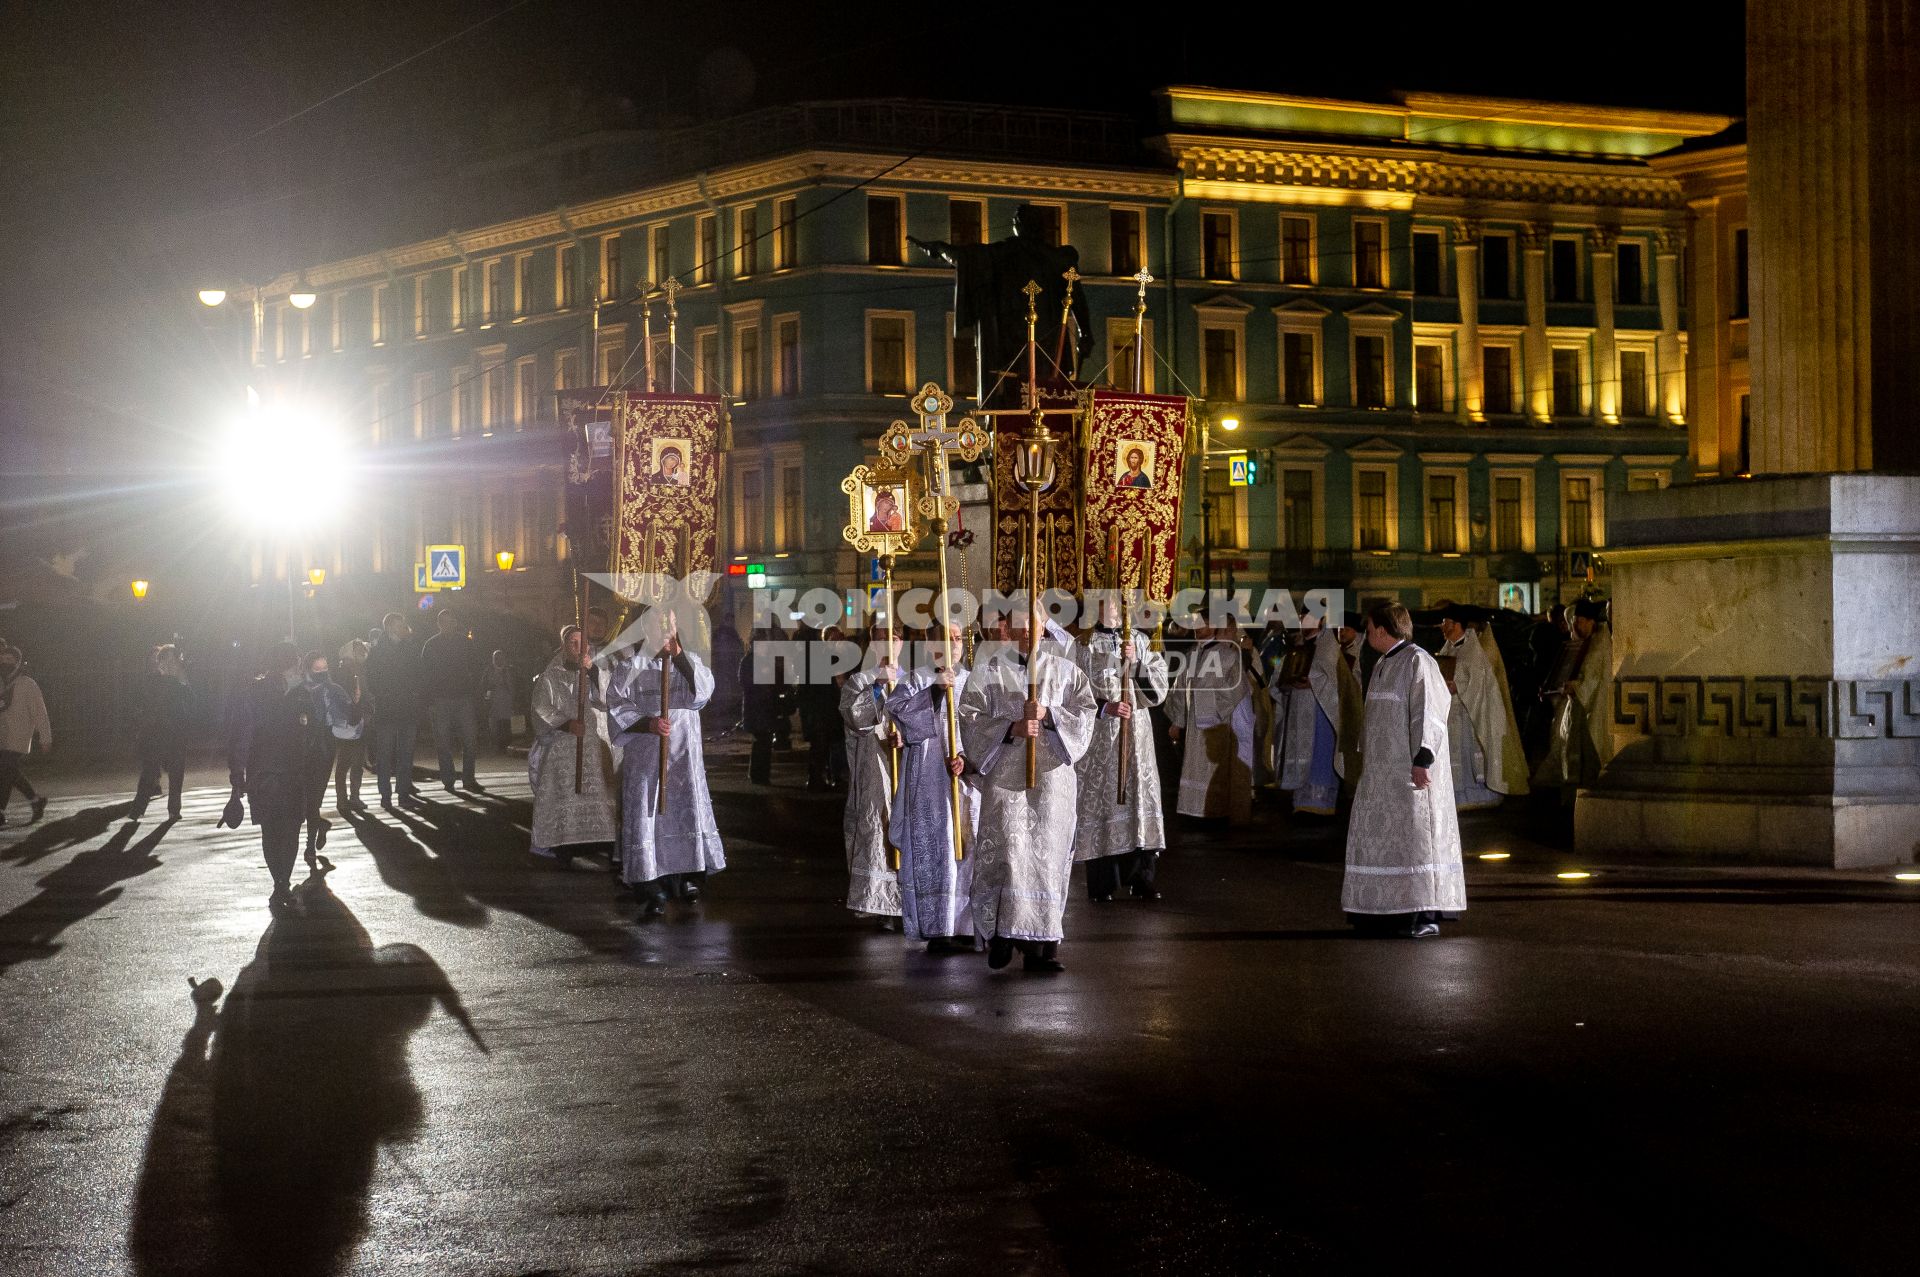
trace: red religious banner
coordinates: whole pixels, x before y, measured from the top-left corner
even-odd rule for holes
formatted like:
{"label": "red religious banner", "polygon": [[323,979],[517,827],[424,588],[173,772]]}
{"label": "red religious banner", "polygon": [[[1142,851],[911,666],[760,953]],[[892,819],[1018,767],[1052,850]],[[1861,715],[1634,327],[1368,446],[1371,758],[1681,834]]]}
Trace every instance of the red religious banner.
{"label": "red religious banner", "polygon": [[1186,397],[1138,394],[1099,389],[1084,395],[1084,552],[1090,587],[1143,588],[1149,598],[1165,603],[1173,595],[1179,542],[1188,406]]}
{"label": "red religious banner", "polygon": [[[1060,383],[1041,383],[1040,396],[1050,433],[1055,437],[1055,483],[1041,495],[1040,567],[1045,587],[1078,594],[1087,583],[1083,580],[1081,516],[1081,469],[1074,418],[1065,414],[1079,405],[1079,395],[1072,386]],[[1025,568],[1029,498],[1015,481],[1014,458],[1018,442],[1029,426],[1024,416],[996,416],[991,474],[994,517],[993,588],[1009,593],[1026,588],[1030,577]]]}
{"label": "red religious banner", "polygon": [[623,596],[637,597],[637,573],[678,577],[712,571],[716,545],[717,490],[723,407],[717,396],[627,393],[615,419],[615,471],[618,500],[613,565]]}

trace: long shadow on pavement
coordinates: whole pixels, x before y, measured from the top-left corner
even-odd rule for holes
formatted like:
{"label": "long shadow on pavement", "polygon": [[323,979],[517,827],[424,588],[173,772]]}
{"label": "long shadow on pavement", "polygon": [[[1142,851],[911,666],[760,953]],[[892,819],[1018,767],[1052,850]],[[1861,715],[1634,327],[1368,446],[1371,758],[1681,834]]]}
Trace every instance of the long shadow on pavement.
{"label": "long shadow on pavement", "polygon": [[166,820],[136,843],[132,841],[137,825],[125,824],[102,846],[79,853],[38,880],[39,893],[0,917],[0,973],[20,962],[46,959],[60,952],[57,936],[117,899],[124,890],[120,884],[150,872],[163,864],[153,852],[173,823]]}
{"label": "long shadow on pavement", "polygon": [[437,1003],[474,1033],[449,979],[426,952],[411,944],[376,946],[358,920],[317,876],[296,889],[303,912],[272,921],[216,1017],[210,1005],[200,1006],[162,1090],[135,1194],[129,1246],[139,1273],[157,1275],[251,1273],[319,1277],[344,1269],[365,1230],[367,1194],[380,1147],[407,1139],[423,1125],[422,1103],[407,1062],[407,1044]]}
{"label": "long shadow on pavement", "polygon": [[130,811],[131,803],[112,803],[83,809],[70,816],[38,826],[11,846],[0,847],[0,862],[31,864],[67,848],[77,846],[105,833],[114,820]]}

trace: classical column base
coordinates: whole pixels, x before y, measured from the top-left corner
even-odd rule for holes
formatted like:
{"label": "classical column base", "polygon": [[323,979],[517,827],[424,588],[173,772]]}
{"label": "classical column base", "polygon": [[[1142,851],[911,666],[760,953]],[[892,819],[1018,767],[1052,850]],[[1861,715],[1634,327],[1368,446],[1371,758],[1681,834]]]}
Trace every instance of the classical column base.
{"label": "classical column base", "polygon": [[1787,477],[1693,485],[1617,498],[1607,554],[1614,585],[1614,683],[1610,711],[1613,758],[1578,801],[1575,836],[1582,851],[1718,856],[1852,868],[1920,862],[1920,608],[1920,477],[1857,474]]}

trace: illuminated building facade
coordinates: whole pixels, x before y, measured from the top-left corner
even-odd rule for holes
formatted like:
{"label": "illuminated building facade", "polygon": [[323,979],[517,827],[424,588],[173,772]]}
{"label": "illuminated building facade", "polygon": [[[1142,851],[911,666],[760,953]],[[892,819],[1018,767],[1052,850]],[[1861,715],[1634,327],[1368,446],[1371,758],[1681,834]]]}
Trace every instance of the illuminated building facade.
{"label": "illuminated building facade", "polygon": [[[868,567],[842,545],[839,482],[925,379],[972,393],[971,337],[955,338],[951,271],[926,264],[907,237],[965,243],[1005,236],[1019,204],[1039,207],[1045,234],[1078,247],[1096,330],[1094,376],[1126,386],[1137,270],[1149,270],[1147,387],[1199,397],[1215,454],[1188,488],[1190,570],[1210,547],[1217,585],[1341,586],[1425,603],[1443,597],[1535,607],[1603,582],[1608,494],[1667,482],[1723,455],[1687,445],[1690,419],[1724,436],[1735,392],[1730,351],[1690,365],[1689,290],[1720,286],[1733,236],[1715,233],[1715,261],[1703,262],[1688,238],[1700,177],[1680,158],[1733,123],[1722,117],[1415,95],[1386,105],[1178,88],[1159,95],[1160,131],[1144,139],[1131,118],[903,101],[788,106],[676,137],[609,195],[304,269],[264,286],[272,297],[302,278],[321,298],[309,311],[269,307],[262,356],[278,379],[330,386],[351,404],[371,461],[363,520],[307,557],[345,581],[370,576],[400,595],[426,543],[464,543],[477,566],[514,553],[508,604],[544,622],[562,614],[566,596],[553,390],[669,376],[663,307],[654,304],[653,351],[642,351],[638,295],[671,276],[680,279],[678,384],[732,399],[733,443],[721,484],[723,558],[764,564],[767,585],[859,588]],[[1255,460],[1253,486],[1230,486],[1226,449]],[[594,297],[615,298],[591,333]]]}

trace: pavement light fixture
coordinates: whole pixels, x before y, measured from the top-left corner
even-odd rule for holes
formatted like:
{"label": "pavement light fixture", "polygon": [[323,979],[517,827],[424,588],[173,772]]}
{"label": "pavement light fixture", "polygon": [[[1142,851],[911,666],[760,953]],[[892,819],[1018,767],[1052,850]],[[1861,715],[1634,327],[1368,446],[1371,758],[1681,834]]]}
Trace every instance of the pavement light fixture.
{"label": "pavement light fixture", "polygon": [[510,572],[513,568],[516,556],[512,550],[499,550],[494,556],[495,564],[500,572]]}
{"label": "pavement light fixture", "polygon": [[197,296],[199,301],[208,308],[220,306],[228,296],[226,290],[217,288],[205,288],[198,291]]}
{"label": "pavement light fixture", "polygon": [[1477,857],[1483,861],[1503,861],[1511,858],[1511,853],[1503,852],[1490,852],[1486,853],[1482,853]]}
{"label": "pavement light fixture", "polygon": [[145,600],[150,588],[150,581],[143,579],[135,579],[130,582],[131,591],[135,600]]}
{"label": "pavement light fixture", "polygon": [[1896,880],[1904,882],[1920,882],[1920,872],[1907,871],[1909,872],[1900,872],[1893,875]]}
{"label": "pavement light fixture", "polygon": [[1564,871],[1556,874],[1557,879],[1572,881],[1585,880],[1592,877],[1592,873],[1585,871]]}

